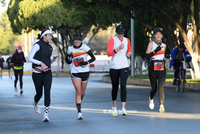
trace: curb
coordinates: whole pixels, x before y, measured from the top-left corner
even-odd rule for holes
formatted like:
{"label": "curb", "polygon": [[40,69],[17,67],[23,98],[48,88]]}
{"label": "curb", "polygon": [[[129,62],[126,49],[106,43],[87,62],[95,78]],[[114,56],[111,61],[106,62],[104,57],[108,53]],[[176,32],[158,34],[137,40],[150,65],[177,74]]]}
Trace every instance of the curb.
{"label": "curb", "polygon": [[[149,80],[139,79],[134,79],[128,78],[127,83],[128,84],[143,85],[150,86],[150,82]],[[185,88],[188,89],[193,90],[200,91],[200,83],[185,83]],[[164,87],[170,88],[174,88],[176,87],[172,85],[172,82],[166,81]],[[107,82],[111,82],[110,78],[108,77],[104,77],[103,75],[102,80],[102,81]]]}

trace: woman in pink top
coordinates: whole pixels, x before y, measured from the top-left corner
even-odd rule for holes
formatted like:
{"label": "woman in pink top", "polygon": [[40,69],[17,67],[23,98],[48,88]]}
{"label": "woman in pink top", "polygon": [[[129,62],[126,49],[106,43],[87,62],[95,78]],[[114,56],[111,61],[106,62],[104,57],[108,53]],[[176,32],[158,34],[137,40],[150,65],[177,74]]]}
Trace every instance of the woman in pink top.
{"label": "woman in pink top", "polygon": [[123,116],[125,116],[127,115],[125,107],[127,94],[126,89],[126,84],[129,72],[129,64],[128,59],[130,56],[132,52],[131,48],[130,41],[128,38],[124,37],[125,31],[123,25],[118,25],[116,28],[116,36],[111,38],[108,43],[107,52],[108,57],[112,56],[110,64],[110,76],[112,84],[112,90],[111,95],[112,93],[112,99],[113,103],[112,110],[111,114],[115,117],[117,116],[117,108],[116,104],[117,94],[119,86],[119,80],[120,78],[121,97],[122,107],[121,111]]}

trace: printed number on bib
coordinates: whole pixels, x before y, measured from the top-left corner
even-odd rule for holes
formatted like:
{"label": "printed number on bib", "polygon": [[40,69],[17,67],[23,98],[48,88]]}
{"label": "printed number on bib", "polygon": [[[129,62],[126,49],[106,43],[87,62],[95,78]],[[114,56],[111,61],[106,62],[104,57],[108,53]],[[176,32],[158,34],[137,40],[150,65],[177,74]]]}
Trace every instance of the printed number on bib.
{"label": "printed number on bib", "polygon": [[76,67],[80,66],[80,62],[84,62],[84,59],[82,58],[76,58],[75,60],[74,58],[74,63],[75,67]]}
{"label": "printed number on bib", "polygon": [[164,62],[154,62],[154,70],[156,71],[160,71],[164,70]]}

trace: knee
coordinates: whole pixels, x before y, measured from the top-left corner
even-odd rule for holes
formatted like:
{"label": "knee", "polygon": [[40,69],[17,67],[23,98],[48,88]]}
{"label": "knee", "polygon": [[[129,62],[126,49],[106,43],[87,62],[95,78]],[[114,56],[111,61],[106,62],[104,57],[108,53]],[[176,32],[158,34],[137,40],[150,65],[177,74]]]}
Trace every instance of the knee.
{"label": "knee", "polygon": [[81,91],[76,91],[76,95],[79,96],[83,95],[82,94]]}

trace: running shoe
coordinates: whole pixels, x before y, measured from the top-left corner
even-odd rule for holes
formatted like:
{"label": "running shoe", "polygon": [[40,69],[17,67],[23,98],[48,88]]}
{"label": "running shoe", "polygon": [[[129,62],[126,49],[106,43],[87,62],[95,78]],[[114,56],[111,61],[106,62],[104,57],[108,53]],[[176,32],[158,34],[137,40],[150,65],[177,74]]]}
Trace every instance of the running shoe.
{"label": "running shoe", "polygon": [[18,91],[16,87],[14,87],[14,90],[17,94]]}
{"label": "running shoe", "polygon": [[40,108],[36,105],[35,106],[35,101],[33,101],[32,104],[36,113],[38,114],[42,113],[41,112]]}
{"label": "running shoe", "polygon": [[41,121],[45,122],[49,122],[48,113],[44,113],[44,119]]}
{"label": "running shoe", "polygon": [[160,106],[159,110],[160,114],[164,114],[165,110],[163,105],[160,105]]}
{"label": "running shoe", "polygon": [[149,108],[152,110],[153,110],[155,105],[154,104],[153,100],[152,98],[151,100],[149,96]]}
{"label": "running shoe", "polygon": [[78,115],[77,120],[83,120],[83,117],[81,112],[79,112]]}
{"label": "running shoe", "polygon": [[122,115],[123,116],[127,116],[126,109],[123,107],[121,111]]}
{"label": "running shoe", "polygon": [[23,94],[23,90],[21,88],[20,93],[21,96]]}
{"label": "running shoe", "polygon": [[117,117],[117,107],[114,107],[113,105],[111,114],[115,117]]}

